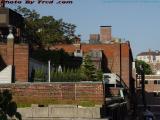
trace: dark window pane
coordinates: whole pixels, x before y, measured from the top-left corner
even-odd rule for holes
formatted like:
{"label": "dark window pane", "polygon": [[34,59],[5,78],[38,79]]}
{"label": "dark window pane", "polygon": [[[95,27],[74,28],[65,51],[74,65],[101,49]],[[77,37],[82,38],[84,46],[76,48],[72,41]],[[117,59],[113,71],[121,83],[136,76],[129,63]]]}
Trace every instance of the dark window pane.
{"label": "dark window pane", "polygon": [[145,80],[145,84],[148,84],[148,80]]}
{"label": "dark window pane", "polygon": [[157,84],[157,80],[154,80],[154,84]]}

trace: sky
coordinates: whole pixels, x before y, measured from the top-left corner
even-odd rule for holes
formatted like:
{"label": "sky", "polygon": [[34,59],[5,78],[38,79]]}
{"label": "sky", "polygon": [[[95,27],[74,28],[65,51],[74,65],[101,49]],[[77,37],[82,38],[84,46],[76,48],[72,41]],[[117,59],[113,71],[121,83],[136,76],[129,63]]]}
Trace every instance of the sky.
{"label": "sky", "polygon": [[[68,0],[74,2],[71,4],[56,4],[56,3],[61,0],[54,0],[53,4],[39,4],[35,3],[31,4],[28,5],[24,3],[20,4],[19,3],[20,6],[24,6],[30,9],[35,9],[40,15],[45,16],[50,15],[57,19],[63,19],[63,21],[71,23],[76,25],[77,26],[76,31],[76,35],[80,34],[81,36],[82,41],[86,41],[89,40],[89,35],[92,33],[99,33],[100,28],[99,26],[111,25],[112,27],[112,36],[121,38],[127,41],[128,40],[130,41],[131,47],[133,54],[134,58],[138,53],[145,51],[148,51],[149,49],[154,50],[160,50],[160,0]],[[5,5],[10,8],[15,9],[18,5],[18,4],[10,4]]]}

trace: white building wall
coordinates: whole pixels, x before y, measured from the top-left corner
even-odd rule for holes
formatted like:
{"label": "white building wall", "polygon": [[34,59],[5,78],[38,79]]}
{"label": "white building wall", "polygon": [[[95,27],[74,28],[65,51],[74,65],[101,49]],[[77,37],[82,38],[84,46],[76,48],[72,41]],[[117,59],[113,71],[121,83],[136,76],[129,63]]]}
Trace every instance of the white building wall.
{"label": "white building wall", "polygon": [[143,56],[137,56],[137,59],[140,60],[141,60],[147,63],[151,62],[151,63],[155,62],[154,56],[145,55]]}
{"label": "white building wall", "polygon": [[3,69],[0,73],[0,84],[7,83],[12,83],[12,65],[8,65],[7,67]]}
{"label": "white building wall", "polygon": [[158,56],[156,56],[156,62],[159,63],[160,63],[160,55]]}

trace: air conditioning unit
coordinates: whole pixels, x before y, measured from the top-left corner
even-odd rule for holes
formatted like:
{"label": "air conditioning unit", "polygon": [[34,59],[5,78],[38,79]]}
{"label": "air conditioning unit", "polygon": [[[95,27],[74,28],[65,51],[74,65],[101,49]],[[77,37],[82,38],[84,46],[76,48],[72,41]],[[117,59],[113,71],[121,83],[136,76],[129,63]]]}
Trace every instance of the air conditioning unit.
{"label": "air conditioning unit", "polygon": [[105,84],[116,84],[120,82],[120,80],[119,76],[113,73],[104,73],[103,76],[103,80]]}
{"label": "air conditioning unit", "polygon": [[82,50],[78,49],[74,52],[74,56],[77,57],[83,57],[83,54]]}

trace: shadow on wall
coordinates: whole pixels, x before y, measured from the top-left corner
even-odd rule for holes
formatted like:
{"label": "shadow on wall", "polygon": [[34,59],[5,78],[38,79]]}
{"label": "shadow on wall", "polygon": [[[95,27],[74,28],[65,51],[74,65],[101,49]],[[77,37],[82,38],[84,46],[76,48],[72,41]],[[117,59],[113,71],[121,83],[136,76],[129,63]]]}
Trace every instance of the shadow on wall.
{"label": "shadow on wall", "polygon": [[102,62],[101,67],[103,72],[106,73],[111,73],[111,71],[108,67],[108,60],[102,51]]}
{"label": "shadow on wall", "polygon": [[12,100],[12,95],[10,91],[9,90],[5,90],[1,92],[0,93],[0,120],[6,120],[11,119],[22,120],[21,114],[17,112],[17,104],[13,101]]}
{"label": "shadow on wall", "polygon": [[59,65],[61,65],[63,69],[63,67],[67,68],[65,69],[70,68],[74,69],[79,68],[82,63],[82,58],[80,57],[74,57],[74,55],[72,54],[70,54],[64,51],[64,49],[56,50],[48,50],[35,48],[33,49],[34,48],[30,48],[30,54],[31,58],[35,58],[33,59],[40,61],[44,63],[48,63],[48,60],[50,60],[52,65],[54,65],[54,67],[58,68]]}
{"label": "shadow on wall", "polygon": [[[149,92],[145,91],[145,95],[147,106],[154,105],[152,106],[156,105],[155,106],[160,104],[160,93],[156,92]],[[140,90],[137,94],[138,98],[137,100],[139,105],[143,105],[142,98],[142,94]],[[158,105],[157,107],[159,107]]]}
{"label": "shadow on wall", "polygon": [[7,66],[5,62],[1,56],[0,57],[0,72],[2,70]]}

